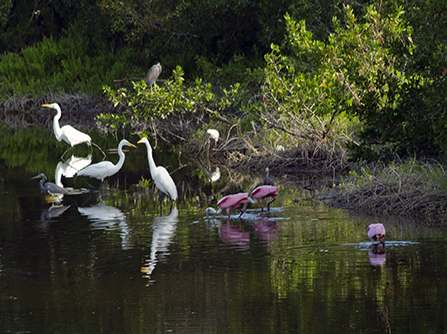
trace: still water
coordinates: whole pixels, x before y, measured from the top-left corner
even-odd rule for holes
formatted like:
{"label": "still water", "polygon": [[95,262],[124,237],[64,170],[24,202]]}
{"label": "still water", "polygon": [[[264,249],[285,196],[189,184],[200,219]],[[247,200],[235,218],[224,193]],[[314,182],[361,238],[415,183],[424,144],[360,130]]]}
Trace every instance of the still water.
{"label": "still water", "polygon": [[[216,207],[217,200],[227,194],[252,189],[261,183],[263,175],[234,175],[227,167],[195,163],[177,156],[165,148],[156,147],[154,157],[157,164],[167,166],[177,184],[180,198],[173,208],[164,200],[160,211],[157,192],[150,180],[145,146],[128,150],[124,167],[118,174],[106,180],[103,194],[83,191],[86,186],[81,180],[72,177],[69,170],[61,172],[60,156],[67,146],[55,142],[51,135],[43,134],[34,141],[12,133],[12,138],[4,139],[1,156],[0,207],[0,333],[443,333],[447,325],[447,254],[446,229],[436,224],[388,217],[371,217],[329,208],[313,200],[310,193],[290,186],[277,177],[280,193],[269,212],[261,212],[259,204],[250,206],[240,219],[235,211],[229,220],[225,213],[207,220],[203,210],[209,206]],[[28,179],[43,171],[53,183],[59,176],[63,186],[77,190],[56,204],[39,192],[38,181]],[[374,249],[366,236],[366,226],[374,221],[383,223],[387,230],[386,250]],[[87,147],[75,152],[94,162],[103,157],[94,150],[91,158]],[[100,143],[103,148],[116,148],[119,140],[111,138]],[[105,159],[116,162],[118,157],[110,151]],[[138,138],[127,138],[136,144]]]}

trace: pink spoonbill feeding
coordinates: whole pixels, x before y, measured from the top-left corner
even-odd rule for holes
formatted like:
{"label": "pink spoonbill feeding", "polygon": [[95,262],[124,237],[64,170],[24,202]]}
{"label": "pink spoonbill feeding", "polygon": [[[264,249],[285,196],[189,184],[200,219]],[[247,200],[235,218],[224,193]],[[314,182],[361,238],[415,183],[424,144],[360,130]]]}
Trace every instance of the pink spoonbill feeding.
{"label": "pink spoonbill feeding", "polygon": [[267,205],[267,209],[269,210],[269,205],[277,199],[275,198],[278,194],[278,188],[275,186],[264,185],[259,187],[254,190],[251,194],[255,199],[260,201],[261,207],[262,212],[263,210],[262,199],[270,197],[273,198]]}
{"label": "pink spoonbill feeding", "polygon": [[368,226],[367,230],[367,234],[369,238],[370,238],[372,242],[376,241],[380,241],[384,245],[385,229],[382,223],[375,223],[377,224],[372,224]]}
{"label": "pink spoonbill feeding", "polygon": [[[208,207],[205,211],[207,215],[211,214],[216,215],[223,211],[221,210],[226,210],[229,218],[230,218],[230,209],[236,209],[242,212],[239,217],[241,217],[248,203],[256,203],[256,200],[252,199],[248,197],[248,193],[240,193],[228,195],[219,200],[217,206],[220,208],[216,211],[213,207]],[[242,210],[240,207],[243,205]]]}

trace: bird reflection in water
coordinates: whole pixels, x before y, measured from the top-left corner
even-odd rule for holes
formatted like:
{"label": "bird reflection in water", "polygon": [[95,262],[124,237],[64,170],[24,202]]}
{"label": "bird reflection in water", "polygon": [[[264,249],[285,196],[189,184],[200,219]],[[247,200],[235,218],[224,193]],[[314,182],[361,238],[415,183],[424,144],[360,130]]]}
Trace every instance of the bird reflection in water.
{"label": "bird reflection in water", "polygon": [[76,157],[77,156],[72,156],[64,162],[59,162],[56,167],[55,174],[55,184],[61,187],[64,187],[62,180],[62,176],[67,177],[65,178],[70,178],[74,177],[76,173],[91,164],[92,160],[92,154],[89,154],[86,158]]}
{"label": "bird reflection in water", "polygon": [[178,209],[174,206],[171,210],[169,214],[155,218],[155,222],[153,226],[153,232],[152,239],[151,252],[149,258],[144,261],[141,271],[144,275],[142,276],[150,279],[151,275],[154,270],[157,263],[166,259],[167,255],[169,255],[169,246],[171,243],[177,227],[178,219]]}
{"label": "bird reflection in water", "polygon": [[120,230],[121,243],[121,247],[123,250],[132,249],[131,234],[131,230],[127,223],[125,214],[117,208],[112,206],[109,206],[102,202],[101,202],[90,207],[79,207],[78,210],[82,215],[86,216],[92,222],[91,227],[96,230]]}
{"label": "bird reflection in water", "polygon": [[271,241],[276,239],[277,238],[278,228],[276,221],[277,220],[272,219],[262,216],[261,216],[254,220],[253,227],[256,235],[259,240],[265,241],[268,245]]}
{"label": "bird reflection in water", "polygon": [[40,219],[42,224],[43,229],[46,230],[48,225],[48,223],[52,222],[54,219],[62,215],[64,212],[70,208],[70,205],[67,206],[63,205],[57,205],[53,203],[50,207],[42,210],[41,213]]}
{"label": "bird reflection in water", "polygon": [[372,244],[368,252],[368,256],[370,264],[374,266],[381,266],[385,263],[386,259],[386,253],[385,246],[382,244]]}
{"label": "bird reflection in water", "polygon": [[250,248],[250,231],[245,231],[238,225],[231,225],[228,219],[226,224],[222,224],[219,229],[220,235],[225,244],[231,248],[241,250],[245,250]]}

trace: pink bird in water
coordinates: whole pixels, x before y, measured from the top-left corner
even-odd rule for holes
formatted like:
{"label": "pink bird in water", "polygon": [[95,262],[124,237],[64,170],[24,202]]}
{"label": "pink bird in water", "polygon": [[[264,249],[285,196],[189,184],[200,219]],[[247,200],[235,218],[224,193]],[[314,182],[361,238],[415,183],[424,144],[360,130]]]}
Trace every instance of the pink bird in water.
{"label": "pink bird in water", "polygon": [[267,204],[267,209],[269,210],[269,205],[277,199],[275,198],[278,194],[278,188],[275,186],[264,185],[257,188],[251,193],[251,196],[260,201],[262,212],[263,210],[262,199],[270,197],[274,198]]}
{"label": "pink bird in water", "polygon": [[[212,215],[219,214],[222,210],[226,210],[229,218],[230,218],[230,209],[236,209],[241,211],[240,217],[243,214],[248,203],[248,202],[255,203],[257,201],[248,197],[248,193],[240,193],[228,195],[219,200],[217,204],[219,208],[217,211],[211,207],[209,207],[204,211],[208,214],[214,214]],[[242,209],[240,207],[244,205]]]}
{"label": "pink bird in water", "polygon": [[370,238],[372,242],[376,241],[380,241],[384,245],[385,229],[382,223],[375,223],[377,224],[372,224],[368,226],[367,230],[367,234],[369,238]]}

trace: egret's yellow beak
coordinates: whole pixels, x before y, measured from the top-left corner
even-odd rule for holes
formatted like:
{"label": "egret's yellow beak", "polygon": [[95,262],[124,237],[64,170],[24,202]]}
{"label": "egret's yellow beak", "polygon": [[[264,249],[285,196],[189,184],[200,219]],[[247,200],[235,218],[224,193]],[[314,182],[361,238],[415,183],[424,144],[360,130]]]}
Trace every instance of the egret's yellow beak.
{"label": "egret's yellow beak", "polygon": [[137,148],[135,145],[129,142],[129,145],[135,148]]}
{"label": "egret's yellow beak", "polygon": [[51,107],[51,104],[43,104],[42,107]]}
{"label": "egret's yellow beak", "polygon": [[143,142],[143,139],[141,139],[136,143],[139,144]]}

